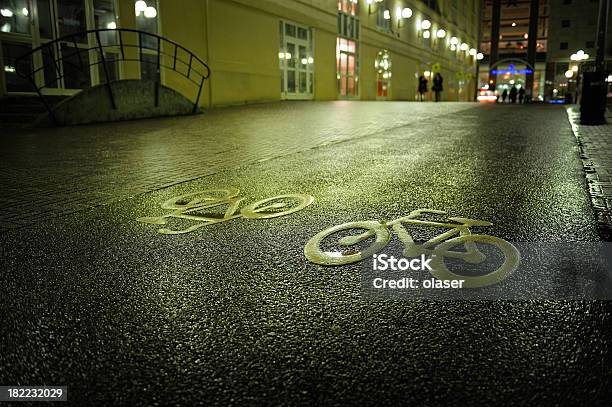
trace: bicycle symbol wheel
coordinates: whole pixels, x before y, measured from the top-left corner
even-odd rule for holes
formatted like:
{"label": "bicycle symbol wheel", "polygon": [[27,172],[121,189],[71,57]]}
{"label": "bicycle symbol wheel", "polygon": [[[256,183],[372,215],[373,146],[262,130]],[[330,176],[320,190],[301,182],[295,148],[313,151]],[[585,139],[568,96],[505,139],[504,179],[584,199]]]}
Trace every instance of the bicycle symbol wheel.
{"label": "bicycle symbol wheel", "polygon": [[301,194],[285,194],[261,200],[245,207],[240,212],[245,218],[256,219],[264,219],[278,217],[290,214],[298,211],[306,207],[314,202],[314,197],[309,195]]}
{"label": "bicycle symbol wheel", "polygon": [[[390,232],[384,225],[376,221],[358,221],[337,225],[322,231],[317,234],[310,239],[305,246],[304,253],[307,259],[314,263],[322,265],[342,265],[357,262],[367,258],[380,251],[386,246],[390,239]],[[358,235],[348,236],[338,239],[337,243],[341,246],[347,247],[356,245],[374,236],[376,240],[365,249],[356,251],[356,253],[346,254],[342,251],[325,251],[322,247],[323,241],[330,236],[337,233],[355,229],[364,229],[367,231]]]}
{"label": "bicycle symbol wheel", "polygon": [[[435,255],[432,259],[431,265],[432,269],[430,273],[439,280],[464,280],[463,288],[475,288],[487,286],[495,284],[505,279],[517,269],[520,261],[520,254],[517,248],[505,240],[494,236],[486,235],[469,234],[450,239],[440,244],[432,251]],[[503,264],[497,269],[487,274],[480,276],[465,276],[454,273],[449,270],[444,261],[445,259],[444,252],[451,252],[453,247],[465,245],[467,243],[477,243],[491,245],[500,250],[504,256]]]}

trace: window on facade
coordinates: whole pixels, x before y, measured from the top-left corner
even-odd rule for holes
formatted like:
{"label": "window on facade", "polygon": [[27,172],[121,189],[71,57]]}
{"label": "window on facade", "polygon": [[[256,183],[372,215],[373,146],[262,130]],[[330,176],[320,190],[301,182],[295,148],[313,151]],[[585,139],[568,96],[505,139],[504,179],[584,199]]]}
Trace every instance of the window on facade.
{"label": "window on facade", "polygon": [[354,16],[358,15],[358,0],[338,0],[338,11],[347,14]]}
{"label": "window on facade", "polygon": [[[119,44],[118,37],[115,31],[103,31],[99,33],[101,42],[105,46],[104,59],[106,66],[105,72],[101,56],[98,51],[98,59],[100,62],[98,65],[98,78],[104,78],[107,73],[110,80],[115,80],[119,79],[118,59],[120,51],[118,47],[111,48],[110,46]],[[93,27],[99,29],[117,29],[117,22],[113,0],[93,0]]]}
{"label": "window on facade", "polygon": [[562,27],[566,28],[570,27],[570,20],[562,20],[561,24],[562,26]]}
{"label": "window on facade", "polygon": [[377,8],[376,19],[377,28],[381,31],[386,32],[390,32],[391,30],[391,19],[385,19],[385,11],[388,11],[385,6],[382,6],[383,3]]}
{"label": "window on facade", "polygon": [[569,47],[568,42],[561,42],[560,45],[560,49],[563,50],[567,50]]}
{"label": "window on facade", "polygon": [[29,34],[31,25],[30,20],[32,17],[28,0],[0,0],[0,8],[2,12],[0,15],[0,32],[12,33]]}
{"label": "window on facade", "polygon": [[[435,11],[439,12],[439,9],[438,0],[424,0],[424,3],[430,8]],[[467,1],[466,2],[467,4]]]}
{"label": "window on facade", "polygon": [[[32,50],[32,48],[30,44],[15,42],[15,43],[4,41],[2,43],[2,49],[4,72],[6,83],[6,89],[10,92],[28,92],[32,90],[31,85],[27,80],[17,75],[16,71],[17,67],[15,61]],[[19,68],[27,72],[32,70],[32,62],[31,57],[28,59],[22,60]]]}
{"label": "window on facade", "polygon": [[314,58],[312,36],[312,31],[310,28],[298,25],[291,22],[279,21],[280,46],[279,55],[281,91],[283,97],[289,99],[307,99],[312,97],[314,86]]}
{"label": "window on facade", "polygon": [[595,42],[593,41],[587,41],[585,45],[586,48],[594,48],[595,46]]}
{"label": "window on facade", "polygon": [[357,39],[359,35],[358,2],[353,0],[338,0],[338,8],[337,27],[339,35],[349,38],[353,38]]}
{"label": "window on facade", "polygon": [[[159,34],[159,20],[158,11],[159,9],[157,0],[138,0],[134,2],[136,15],[136,29],[152,34]],[[142,44],[143,52],[141,66],[141,79],[160,81],[160,73],[157,67],[157,41],[154,37],[148,36],[142,36]]]}

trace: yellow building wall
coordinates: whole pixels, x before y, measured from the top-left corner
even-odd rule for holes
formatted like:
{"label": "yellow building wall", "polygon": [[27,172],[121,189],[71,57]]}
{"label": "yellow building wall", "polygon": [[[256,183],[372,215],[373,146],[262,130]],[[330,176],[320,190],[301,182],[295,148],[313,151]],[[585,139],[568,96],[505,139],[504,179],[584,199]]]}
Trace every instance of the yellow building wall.
{"label": "yellow building wall", "polygon": [[[128,0],[119,0],[117,3],[118,27],[136,29],[136,21],[134,1]],[[121,78],[124,79],[140,79],[140,65],[138,62],[130,61],[122,61],[120,66]],[[126,48],[124,49],[126,59],[138,59],[138,50],[135,48]],[[125,37],[124,40],[126,44],[137,44],[137,35],[135,34],[125,33]]]}
{"label": "yellow building wall", "polygon": [[208,61],[213,71],[211,79],[213,105],[226,105],[253,102],[280,100],[280,79],[278,56],[279,43],[278,18],[255,9],[231,1],[221,0],[210,0],[209,7],[211,17],[209,21],[209,47],[210,53]]}
{"label": "yellow building wall", "polygon": [[315,94],[314,96],[316,100],[333,100],[337,99],[336,59],[336,35],[326,31],[314,29],[314,47],[315,69]]}
{"label": "yellow building wall", "polygon": [[417,81],[415,77],[416,65],[417,63],[415,59],[402,55],[391,53],[392,71],[391,92],[393,100],[414,101],[417,87]]}
{"label": "yellow building wall", "polygon": [[363,100],[371,100],[376,99],[376,89],[377,83],[376,72],[374,68],[374,61],[379,50],[376,48],[367,44],[361,44],[360,51],[360,98]]}
{"label": "yellow building wall", "polygon": [[[161,35],[181,45],[205,62],[209,60],[207,52],[207,12],[206,1],[196,0],[181,0],[179,8],[177,2],[172,0],[159,0]],[[161,75],[163,84],[179,92],[194,102],[197,97],[199,85],[189,81],[182,75],[170,69],[162,69]],[[199,101],[200,106],[209,106],[210,80],[205,80]],[[188,72],[188,62],[187,54],[180,51],[176,53],[186,64],[179,64],[179,70],[184,73]],[[205,75],[205,70],[198,64],[192,62],[192,70]],[[170,55],[174,54],[174,46],[166,44],[163,48],[163,52]],[[173,57],[168,56],[164,59],[166,67],[173,65]],[[189,74],[196,83],[202,79],[196,72]]]}

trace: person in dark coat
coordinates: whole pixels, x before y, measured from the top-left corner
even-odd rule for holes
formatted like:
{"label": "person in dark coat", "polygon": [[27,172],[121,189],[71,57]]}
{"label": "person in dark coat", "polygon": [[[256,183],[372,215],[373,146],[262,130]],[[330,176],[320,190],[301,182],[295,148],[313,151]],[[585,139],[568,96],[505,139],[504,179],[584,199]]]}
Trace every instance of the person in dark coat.
{"label": "person in dark coat", "polygon": [[425,76],[422,75],[419,77],[418,90],[420,102],[424,100],[424,94],[427,93],[428,89],[427,87],[428,81],[425,77]]}
{"label": "person in dark coat", "polygon": [[436,73],[433,80],[433,85],[432,89],[435,93],[435,101],[438,102],[441,100],[441,93],[443,89],[443,78],[441,74],[440,73]]}
{"label": "person in dark coat", "polygon": [[518,92],[519,98],[519,103],[522,104],[524,103],[525,98],[525,94],[526,92],[524,88],[522,86]]}
{"label": "person in dark coat", "polygon": [[505,103],[508,96],[508,92],[507,89],[503,89],[505,90],[503,91],[501,97],[502,99],[502,103]]}
{"label": "person in dark coat", "polygon": [[509,94],[510,96],[510,102],[514,104],[517,100],[518,90],[514,84],[511,89]]}

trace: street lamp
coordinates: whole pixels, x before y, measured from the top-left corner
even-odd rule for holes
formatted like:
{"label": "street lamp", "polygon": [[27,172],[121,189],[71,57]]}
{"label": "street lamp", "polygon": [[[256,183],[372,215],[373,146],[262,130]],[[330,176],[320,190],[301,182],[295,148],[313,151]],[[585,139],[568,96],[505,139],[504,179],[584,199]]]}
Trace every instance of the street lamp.
{"label": "street lamp", "polygon": [[586,53],[581,49],[575,53],[570,56],[570,60],[577,64],[573,66],[564,73],[564,75],[568,80],[568,92],[570,85],[571,80],[576,74],[575,93],[575,100],[577,101],[579,97],[579,91],[581,79],[581,71],[582,63],[590,58],[590,55]]}
{"label": "street lamp", "polygon": [[590,55],[585,53],[583,50],[580,50],[570,56],[570,60],[575,61],[581,61],[586,60],[590,58]]}
{"label": "street lamp", "polygon": [[146,2],[144,0],[140,0],[135,2],[135,14],[136,16],[140,16],[140,14],[146,10],[147,6]]}
{"label": "street lamp", "polygon": [[402,9],[399,5],[396,9],[397,27],[398,29],[402,27],[401,22],[404,19],[409,19],[412,15],[413,13],[411,9],[407,7]]}
{"label": "street lamp", "polygon": [[406,19],[411,17],[413,14],[412,9],[411,9],[407,7],[401,10],[401,17]]}

